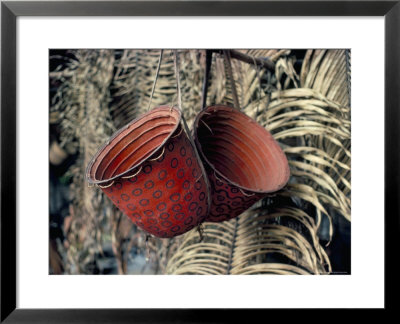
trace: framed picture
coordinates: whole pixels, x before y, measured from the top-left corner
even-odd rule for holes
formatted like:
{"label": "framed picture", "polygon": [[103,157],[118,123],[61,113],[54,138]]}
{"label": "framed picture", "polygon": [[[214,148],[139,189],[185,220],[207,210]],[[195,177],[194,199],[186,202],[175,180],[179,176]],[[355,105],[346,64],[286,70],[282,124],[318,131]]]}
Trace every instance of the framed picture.
{"label": "framed picture", "polygon": [[[395,278],[390,251],[398,234],[399,70],[399,1],[128,1],[124,2],[2,1],[1,14],[1,321],[8,323],[31,322],[221,322],[233,320],[239,310],[248,316],[263,314],[270,308],[391,308]],[[63,205],[63,189],[67,188],[67,203]],[[300,274],[304,276],[279,276],[275,274]],[[185,188],[176,193],[174,186]]]}

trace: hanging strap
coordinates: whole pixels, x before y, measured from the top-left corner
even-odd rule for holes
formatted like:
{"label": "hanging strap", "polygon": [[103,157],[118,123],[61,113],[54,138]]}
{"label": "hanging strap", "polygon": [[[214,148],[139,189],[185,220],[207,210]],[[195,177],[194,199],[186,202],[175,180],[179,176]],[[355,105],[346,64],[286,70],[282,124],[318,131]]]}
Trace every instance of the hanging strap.
{"label": "hanging strap", "polygon": [[161,49],[159,58],[158,65],[156,72],[155,78],[153,84],[151,95],[150,99],[148,104],[147,111],[149,111],[151,104],[153,96],[155,89],[159,74],[161,64],[162,60],[163,53],[163,49]]}
{"label": "hanging strap", "polygon": [[240,110],[240,106],[238,98],[237,91],[234,78],[233,75],[231,60],[230,50],[224,50],[223,52],[227,66],[228,74],[230,80],[232,93],[234,102],[234,105],[236,109]]}
{"label": "hanging strap", "polygon": [[[234,102],[234,107],[240,111],[240,106],[238,98],[237,91],[233,74],[231,60],[231,50],[223,50],[223,52],[227,69],[228,75],[231,85],[232,94]],[[208,87],[208,81],[211,67],[212,59],[212,55],[214,50],[206,50],[206,58],[205,71],[202,92],[202,110],[206,109],[207,105],[206,106]]]}
{"label": "hanging strap", "polygon": [[187,124],[182,110],[181,93],[180,81],[179,70],[179,59],[177,50],[174,50],[174,63],[176,79],[177,84],[178,100],[178,109],[180,110],[184,128],[187,135],[195,153],[196,158],[201,169],[204,180],[206,185],[207,197],[208,206],[207,211],[207,215],[209,214],[211,206],[211,199],[210,186],[207,174],[205,170],[204,166],[197,150],[197,148]]}
{"label": "hanging strap", "polygon": [[202,107],[203,111],[207,106],[207,102],[208,82],[211,67],[212,59],[212,50],[206,50],[206,58],[205,69],[203,85],[202,92]]}

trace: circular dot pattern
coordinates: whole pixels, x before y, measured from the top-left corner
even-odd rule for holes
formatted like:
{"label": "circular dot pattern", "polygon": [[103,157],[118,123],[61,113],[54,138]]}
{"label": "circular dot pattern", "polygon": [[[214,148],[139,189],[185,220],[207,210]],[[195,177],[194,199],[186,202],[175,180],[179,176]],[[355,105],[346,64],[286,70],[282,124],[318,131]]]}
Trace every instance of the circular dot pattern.
{"label": "circular dot pattern", "polygon": [[[205,219],[207,211],[206,185],[196,156],[185,132],[181,131],[179,136],[170,138],[164,145],[165,149],[161,148],[157,151],[163,154],[156,160],[152,161],[148,160],[142,166],[142,170],[136,176],[127,179],[119,178],[111,187],[103,189],[107,196],[138,226],[145,231],[157,237],[168,238],[180,235],[192,229]],[[160,153],[149,155],[152,159]],[[174,135],[180,133],[178,129]],[[139,170],[136,165],[135,170]]]}
{"label": "circular dot pattern", "polygon": [[[238,187],[221,181],[216,178],[214,171],[207,167],[208,178],[210,183],[212,201],[209,215],[206,217],[206,221],[213,222],[222,222],[236,217],[249,208],[257,201],[265,196],[264,194],[245,195],[240,191]],[[205,200],[206,196],[205,192],[201,192],[198,199],[201,201]]]}

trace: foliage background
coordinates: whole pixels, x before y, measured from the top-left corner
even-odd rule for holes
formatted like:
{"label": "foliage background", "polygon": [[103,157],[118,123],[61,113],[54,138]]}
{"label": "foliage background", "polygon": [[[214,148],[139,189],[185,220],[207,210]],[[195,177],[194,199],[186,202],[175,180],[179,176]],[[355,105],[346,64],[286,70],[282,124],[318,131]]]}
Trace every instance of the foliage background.
{"label": "foliage background", "polygon": [[[50,90],[49,102],[50,112],[50,245],[49,272],[53,274],[146,274],[258,274],[263,273],[286,274],[350,274],[351,175],[350,50],[323,50],[256,49],[239,51],[253,57],[270,59],[275,65],[273,71],[232,59],[233,77],[242,110],[270,131],[278,141],[288,157],[291,170],[291,180],[283,190],[262,200],[237,218],[224,223],[204,223],[204,240],[200,242],[198,232],[194,230],[173,239],[151,239],[146,242],[146,234],[139,229],[108,200],[98,188],[87,188],[84,178],[84,171],[90,159],[113,132],[146,111],[149,101],[160,50],[51,50],[49,78]],[[190,126],[201,108],[202,88],[205,60],[204,50],[179,50],[183,113]],[[233,104],[232,85],[223,56],[214,53],[206,104]],[[165,50],[152,102],[152,107],[162,104],[177,104],[177,94],[172,51]]]}

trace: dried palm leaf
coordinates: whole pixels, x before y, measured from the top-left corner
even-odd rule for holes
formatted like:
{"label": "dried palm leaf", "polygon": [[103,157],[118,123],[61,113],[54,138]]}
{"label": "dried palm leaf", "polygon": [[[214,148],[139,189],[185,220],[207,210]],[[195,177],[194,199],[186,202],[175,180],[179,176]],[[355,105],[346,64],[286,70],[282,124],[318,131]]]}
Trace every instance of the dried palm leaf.
{"label": "dried palm leaf", "polygon": [[[74,52],[76,60],[72,65],[76,66],[66,80],[62,75],[61,78],[62,84],[53,100],[51,110],[59,113],[59,122],[61,130],[61,146],[63,147],[73,144],[79,154],[76,162],[69,171],[72,176],[71,193],[71,223],[68,236],[68,247],[67,256],[70,263],[67,271],[74,273],[86,273],[92,270],[87,268],[92,264],[95,254],[102,252],[101,239],[104,227],[108,223],[107,218],[110,214],[110,204],[104,200],[100,192],[87,187],[84,180],[85,169],[87,164],[100,145],[107,139],[114,129],[108,110],[109,94],[109,85],[112,78],[114,58],[112,51],[79,50]],[[58,74],[50,77],[58,78]]]}
{"label": "dried palm leaf", "polygon": [[301,87],[313,89],[320,93],[327,98],[343,106],[350,107],[350,51],[342,49],[333,49],[331,50],[308,50],[305,57],[302,67],[300,81]]}
{"label": "dried palm leaf", "polygon": [[[293,208],[278,209],[275,213],[267,214],[261,210],[247,211],[237,218],[224,223],[204,223],[204,242],[199,243],[199,234],[193,230],[185,235],[182,242],[176,252],[168,261],[166,272],[170,274],[260,274],[264,273],[287,274],[325,274],[331,271],[329,260],[325,252],[318,242],[314,220],[302,210]],[[293,228],[295,223],[303,230],[304,234]]]}
{"label": "dried palm leaf", "polygon": [[[302,199],[314,204],[318,211],[318,216],[322,213],[330,216],[327,210],[332,207],[339,214],[350,220],[350,164],[351,160],[350,143],[350,122],[347,118],[349,114],[349,108],[341,106],[331,101],[319,93],[313,90],[299,88],[273,92],[268,108],[259,115],[260,122],[281,142],[290,160],[292,180],[285,195],[301,195]],[[316,222],[320,225],[320,217]],[[325,203],[326,208],[322,208]],[[250,111],[249,114],[255,113]]]}

